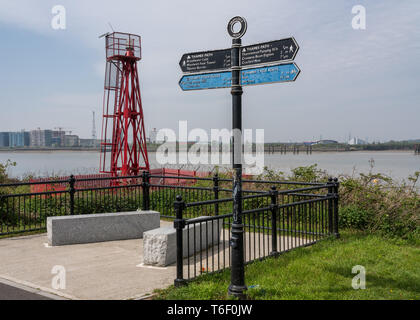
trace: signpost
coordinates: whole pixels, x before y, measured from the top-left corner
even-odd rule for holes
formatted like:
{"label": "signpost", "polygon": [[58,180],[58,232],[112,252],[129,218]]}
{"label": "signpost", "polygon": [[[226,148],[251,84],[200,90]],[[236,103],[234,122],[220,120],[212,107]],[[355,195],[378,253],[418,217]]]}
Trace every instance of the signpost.
{"label": "signpost", "polygon": [[[299,49],[297,42],[292,37],[280,40],[241,47],[241,37],[246,33],[247,23],[244,18],[237,16],[230,20],[227,27],[228,32],[232,38],[232,48],[228,49],[184,54],[179,62],[182,72],[187,73],[179,80],[179,85],[183,91],[223,88],[231,88],[232,102],[232,157],[234,174],[233,181],[233,222],[231,228],[230,246],[232,247],[231,254],[231,283],[228,289],[229,294],[242,298],[247,288],[245,284],[244,269],[244,254],[243,239],[244,227],[242,223],[242,100],[243,86],[295,81],[301,71],[293,61]],[[233,26],[240,23],[240,30],[236,32]],[[246,69],[241,68],[246,65]]]}

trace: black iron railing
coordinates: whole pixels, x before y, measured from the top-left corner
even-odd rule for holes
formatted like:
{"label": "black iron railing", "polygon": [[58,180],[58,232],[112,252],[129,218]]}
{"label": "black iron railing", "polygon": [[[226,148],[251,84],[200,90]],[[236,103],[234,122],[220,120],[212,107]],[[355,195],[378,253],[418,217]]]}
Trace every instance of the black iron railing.
{"label": "black iron railing", "polygon": [[[289,251],[295,248],[311,245],[324,238],[333,235],[338,237],[338,181],[330,179],[326,184],[315,183],[301,184],[299,188],[288,190],[278,190],[278,186],[285,185],[292,186],[300,185],[295,182],[251,181],[255,183],[269,183],[273,184],[268,191],[249,191],[250,195],[243,195],[243,204],[245,209],[242,213],[242,222],[244,226],[243,242],[244,262],[248,263]],[[196,218],[192,218],[188,215],[183,214],[192,208],[199,208],[211,205],[224,205],[232,203],[232,198],[217,199],[195,202],[186,202],[180,194],[174,203],[176,214],[174,225],[177,231],[177,277],[174,285],[180,285],[204,273],[213,273],[231,267],[231,248],[233,244],[229,242],[233,216],[231,212],[217,215]]]}
{"label": "black iron railing", "polygon": [[[59,178],[49,180],[4,184],[0,184],[0,236],[31,231],[42,231],[46,229],[46,218],[50,216],[131,211],[139,209],[160,211],[162,218],[175,219],[175,211],[173,205],[176,195],[181,195],[184,202],[197,204],[187,206],[183,211],[183,219],[189,219],[201,216],[218,216],[225,217],[232,212],[232,192],[231,188],[232,180],[215,175],[211,177],[186,177],[162,175],[153,175],[144,171],[140,176],[118,177],[84,177],[80,178],[72,176],[65,179]],[[266,208],[271,204],[267,191],[270,185],[275,185],[278,190],[279,203],[288,203],[302,197],[306,199],[315,197],[324,197],[318,192],[334,184],[279,181],[243,180],[244,187],[243,206],[244,210],[250,210]],[[224,226],[229,223],[225,221]]]}

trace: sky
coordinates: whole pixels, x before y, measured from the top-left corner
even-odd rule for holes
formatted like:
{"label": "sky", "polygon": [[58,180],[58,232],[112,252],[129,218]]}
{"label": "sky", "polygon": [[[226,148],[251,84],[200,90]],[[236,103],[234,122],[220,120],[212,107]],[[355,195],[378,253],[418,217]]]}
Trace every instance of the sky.
{"label": "sky", "polygon": [[[229,48],[232,42],[226,30],[227,22],[235,15],[245,16],[249,27],[242,40],[244,46],[293,36],[301,47],[294,61],[302,71],[296,82],[245,87],[243,97],[243,127],[250,129],[265,129],[265,141],[309,141],[323,139],[347,140],[349,135],[372,141],[419,139],[420,99],[420,2],[416,0],[387,1],[347,0],[325,0],[316,2],[307,0],[242,1],[166,1],[122,0],[118,1],[44,0],[0,0],[0,131],[30,130],[38,127],[54,129],[60,127],[86,138],[91,137],[92,111],[96,112],[96,131],[100,137],[105,61],[104,39],[97,36],[112,30],[134,33],[142,36],[142,59],[139,64],[140,85],[147,132],[153,127],[178,129],[178,120],[188,120],[188,129],[201,128],[206,130],[231,127],[231,97],[229,89],[205,90],[184,93],[177,84],[182,74],[178,63],[183,53],[189,52]],[[361,4],[366,8],[366,30],[352,29],[352,7]],[[63,5],[66,10],[66,30],[55,30],[50,26],[54,15],[51,10],[56,5]]]}

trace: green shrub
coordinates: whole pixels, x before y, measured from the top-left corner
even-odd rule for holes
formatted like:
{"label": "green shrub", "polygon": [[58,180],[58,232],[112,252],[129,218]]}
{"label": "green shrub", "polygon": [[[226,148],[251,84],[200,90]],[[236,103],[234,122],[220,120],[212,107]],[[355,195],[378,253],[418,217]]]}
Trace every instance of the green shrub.
{"label": "green shrub", "polygon": [[371,224],[372,218],[372,213],[366,210],[355,205],[349,205],[340,209],[339,214],[339,224],[340,228],[351,228],[361,230],[367,230]]}
{"label": "green shrub", "polygon": [[317,164],[312,164],[314,165],[304,166],[298,167],[294,169],[292,169],[292,173],[290,177],[288,179],[292,181],[309,182],[313,182],[325,180],[327,179],[327,175],[326,172],[317,168]]}
{"label": "green shrub", "polygon": [[[347,176],[343,175],[339,177],[340,186],[339,191],[340,200],[339,221],[339,227],[374,232],[379,232],[387,236],[408,239],[420,239],[420,198],[417,183],[420,179],[420,171],[407,178],[408,182],[399,183],[380,173],[373,173],[374,161],[370,160],[371,169],[369,173],[356,176]],[[327,172],[320,170],[316,164],[308,166],[294,168],[290,176],[284,178],[283,172],[277,173],[273,170],[267,169],[257,178],[263,180],[288,180],[304,182],[326,181],[328,177]],[[288,188],[295,188],[299,186],[289,185]]]}
{"label": "green shrub", "polygon": [[12,167],[16,166],[16,162],[12,162],[11,160],[7,160],[4,164],[2,163],[0,163],[0,184],[9,182],[10,179],[7,173],[7,170],[11,167]]}
{"label": "green shrub", "polygon": [[[391,179],[380,174],[361,174],[358,178],[350,177],[342,177],[340,191],[340,215],[341,225],[363,230],[368,230],[374,232],[378,231],[388,236],[397,237],[408,239],[415,237],[418,232],[420,221],[420,200],[416,185],[417,180],[412,177],[410,185],[403,183],[397,183]],[[418,177],[417,172],[414,177]]]}

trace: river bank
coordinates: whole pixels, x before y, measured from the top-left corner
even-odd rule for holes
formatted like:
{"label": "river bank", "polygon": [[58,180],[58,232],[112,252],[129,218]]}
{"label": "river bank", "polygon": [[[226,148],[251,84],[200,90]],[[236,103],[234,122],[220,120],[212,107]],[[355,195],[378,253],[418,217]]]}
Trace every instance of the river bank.
{"label": "river bank", "polygon": [[82,151],[90,152],[94,151],[95,152],[99,152],[101,148],[83,148],[79,147],[77,148],[0,148],[0,153],[17,152],[60,152],[64,151],[73,152],[84,152]]}
{"label": "river bank", "polygon": [[[269,154],[300,153],[327,152],[348,152],[367,151],[378,152],[382,151],[395,152],[411,152],[415,153],[419,148],[419,144],[414,142],[408,143],[392,143],[376,144],[360,145],[336,144],[316,144],[310,145],[302,143],[264,143],[264,152]],[[9,147],[0,147],[0,153],[9,152],[56,152],[67,151],[71,152],[94,151],[100,152],[100,147],[94,148],[90,147],[17,147],[13,148]],[[150,152],[156,152],[160,145],[161,144],[147,143],[147,150]],[[188,143],[187,147],[188,149],[194,145],[193,143]],[[179,152],[179,144],[173,147]],[[219,151],[223,151],[221,145]],[[255,152],[255,144],[253,149]]]}
{"label": "river bank", "polygon": [[[416,171],[420,171],[420,157],[411,152],[403,151],[355,151],[353,152],[314,152],[310,154],[303,153],[295,154],[291,153],[283,154],[264,154],[263,165],[273,170],[278,170],[289,174],[295,167],[317,164],[319,169],[327,171],[330,175],[351,175],[371,172],[380,172],[398,180],[406,179]],[[94,174],[99,172],[100,155],[99,151],[86,150],[77,152],[68,150],[56,151],[38,151],[32,150],[32,152],[0,152],[0,163],[4,163],[9,159],[17,164],[8,170],[10,177],[19,178],[30,175],[35,176],[51,176],[75,174]],[[209,164],[193,165],[180,165],[160,164],[154,152],[149,152],[149,161],[152,168],[169,167],[173,168],[180,167],[187,170],[210,171],[215,167]],[[223,164],[218,163],[218,167],[222,170],[227,170],[231,167],[229,163]],[[177,154],[178,161],[181,154]]]}

